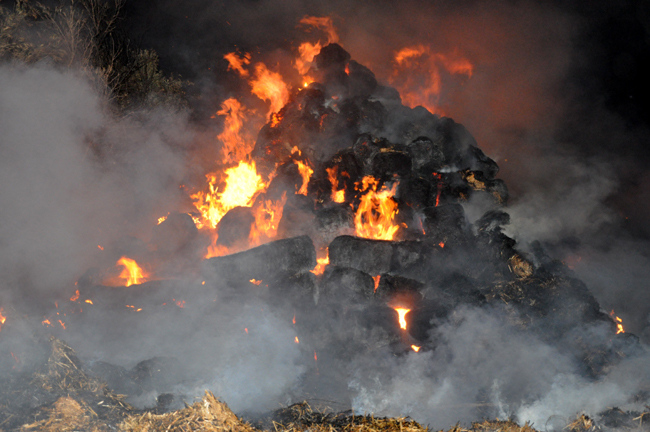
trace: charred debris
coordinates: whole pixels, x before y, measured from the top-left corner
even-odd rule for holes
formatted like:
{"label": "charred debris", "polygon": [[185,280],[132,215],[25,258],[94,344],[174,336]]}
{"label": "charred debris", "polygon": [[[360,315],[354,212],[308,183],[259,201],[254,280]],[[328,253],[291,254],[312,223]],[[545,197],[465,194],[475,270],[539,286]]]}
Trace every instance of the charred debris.
{"label": "charred debris", "polygon": [[[216,290],[232,298],[259,298],[280,314],[293,315],[301,341],[323,356],[333,352],[343,362],[358,351],[388,346],[396,356],[436,349],[435,329],[462,307],[491,308],[516,327],[556,346],[578,363],[585,377],[596,380],[613,364],[643,348],[633,334],[616,334],[617,326],[581,281],[562,263],[547,256],[539,242],[528,247],[525,254],[506,233],[508,189],[497,176],[499,166],[481,151],[472,136],[462,125],[421,108],[404,107],[396,90],[379,84],[370,70],[351,59],[349,54],[337,44],[330,44],[313,60],[313,82],[299,92],[262,128],[251,156],[266,178],[275,173],[265,194],[257,199],[288,197],[275,241],[242,252],[203,260],[198,271],[187,278],[202,282],[166,281],[148,282],[136,288],[105,290],[90,271],[79,281],[80,295],[100,301],[115,312],[109,320],[120,320],[124,306],[176,297],[182,290],[193,289],[196,297],[209,299]],[[183,369],[181,359],[163,358],[145,359],[131,370],[99,361],[85,366],[62,340],[45,337],[46,329],[35,330],[27,360],[16,372],[14,353],[0,352],[0,364],[5,371],[0,386],[0,430],[240,430],[417,431],[426,429],[410,419],[387,419],[343,413],[323,413],[302,402],[271,414],[254,425],[242,421],[211,394],[190,406],[183,395],[170,393],[175,384],[195,379]],[[376,209],[357,219],[364,195],[390,190],[394,216],[389,223],[390,241],[359,237],[357,225],[372,222]],[[170,248],[184,260],[197,255],[189,247],[197,233],[185,215],[178,214],[159,224],[157,243],[183,246]],[[623,413],[612,409],[597,420],[580,417],[564,429],[578,432],[602,429],[645,429],[646,413]],[[249,238],[250,216],[241,206],[221,220],[220,238],[229,245]],[[126,395],[135,397],[150,390],[159,393],[157,406],[140,411],[125,402]],[[593,324],[612,328],[610,337],[590,340],[567,330]],[[471,431],[534,430],[508,421],[472,424]],[[106,316],[87,313],[69,325],[107,326]],[[295,193],[304,186],[296,161],[308,161],[314,170],[304,195]],[[465,209],[468,203],[480,203],[484,213],[470,224]],[[320,377],[339,373],[334,362],[322,362],[317,371]],[[307,378],[302,382],[304,394],[317,394],[318,380]],[[4,327],[0,337],[10,337],[11,326]],[[147,320],[144,312],[128,319]]]}

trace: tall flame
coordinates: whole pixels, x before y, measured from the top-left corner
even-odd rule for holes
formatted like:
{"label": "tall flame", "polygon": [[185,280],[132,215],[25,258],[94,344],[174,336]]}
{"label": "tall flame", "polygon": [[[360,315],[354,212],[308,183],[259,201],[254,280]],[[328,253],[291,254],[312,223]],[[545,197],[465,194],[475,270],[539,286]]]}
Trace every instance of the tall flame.
{"label": "tall flame", "polygon": [[302,162],[303,161],[294,160],[294,162],[297,166],[302,178],[302,185],[297,193],[306,196],[308,192],[308,186],[311,176],[313,173],[313,169],[308,165]]}
{"label": "tall flame", "polygon": [[289,91],[287,86],[280,74],[269,70],[264,63],[257,63],[255,66],[255,76],[249,83],[252,89],[252,93],[264,100],[270,103],[268,115],[278,112],[289,100]]}
{"label": "tall flame", "polygon": [[124,256],[117,261],[116,265],[124,266],[123,270],[119,277],[122,279],[126,279],[126,287],[130,286],[134,284],[138,284],[145,281],[146,279],[142,269],[138,265],[135,260],[129,258]]}
{"label": "tall flame", "polygon": [[405,318],[406,314],[410,312],[410,309],[404,308],[394,308],[398,315],[398,319],[399,323],[401,329],[406,330],[407,328],[407,323]]}
{"label": "tall flame", "polygon": [[345,189],[338,190],[338,180],[337,175],[338,167],[334,166],[330,168],[325,168],[328,174],[328,178],[332,186],[332,190],[331,197],[332,201],[338,203],[343,203],[345,200]]}
{"label": "tall flame", "polygon": [[377,193],[378,180],[371,176],[367,176],[362,179],[362,184],[361,191],[366,193],[361,197],[361,201],[355,216],[355,221],[356,235],[360,237],[382,240],[392,240],[399,227],[395,220],[398,211],[397,204],[392,198],[396,191],[397,183],[394,183],[390,189],[383,188]]}
{"label": "tall flame", "polygon": [[626,333],[625,332],[622,322],[622,319],[615,315],[615,313],[613,309],[610,313],[610,315],[614,321],[617,327],[617,331],[616,334]]}
{"label": "tall flame", "polygon": [[243,136],[244,123],[246,119],[245,110],[244,106],[236,98],[228,98],[221,105],[221,109],[216,114],[225,116],[224,129],[217,137],[223,144],[223,163],[230,164],[242,160],[252,149],[252,147]]}
{"label": "tall flame", "polygon": [[265,200],[254,208],[255,221],[251,227],[249,238],[249,242],[250,246],[256,246],[262,244],[264,239],[271,239],[276,236],[279,223],[282,217],[284,206],[288,198],[285,191],[280,200],[275,201],[271,200]]}
{"label": "tall flame", "polygon": [[[439,101],[442,84],[441,69],[446,70],[448,74],[463,75],[468,78],[472,76],[474,68],[470,62],[456,52],[445,54],[433,52],[429,46],[421,45],[406,47],[395,53],[395,69],[390,81],[397,89],[402,96],[403,103],[408,106],[413,107],[420,105],[426,108],[433,113],[444,114],[439,108]],[[421,71],[427,71],[424,75]]]}

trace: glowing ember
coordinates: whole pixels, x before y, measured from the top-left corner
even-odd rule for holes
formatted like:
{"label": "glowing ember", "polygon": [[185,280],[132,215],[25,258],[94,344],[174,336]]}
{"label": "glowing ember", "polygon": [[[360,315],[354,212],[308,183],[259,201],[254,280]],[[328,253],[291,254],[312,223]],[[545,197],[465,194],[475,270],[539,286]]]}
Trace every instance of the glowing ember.
{"label": "glowing ember", "polygon": [[105,249],[100,245],[98,245],[98,248],[103,251]]}
{"label": "glowing ember", "polygon": [[183,300],[178,300],[172,299],[179,308],[184,308],[185,306],[185,301]]}
{"label": "glowing ember", "polygon": [[249,282],[255,285],[260,285],[262,282],[262,280],[259,280],[251,279]]}
{"label": "glowing ember", "polygon": [[0,332],[2,328],[2,326],[6,321],[7,317],[3,315],[3,309],[4,308],[0,307]]}
{"label": "glowing ember", "polygon": [[70,301],[74,302],[78,300],[80,295],[79,289],[78,291],[77,289],[75,293],[70,299]]}
{"label": "glowing ember", "polygon": [[294,340],[295,343],[298,344],[299,344],[299,340],[297,336],[296,336]]}
{"label": "glowing ember", "polygon": [[248,334],[248,329],[246,328],[244,329],[246,334]]}
{"label": "glowing ember", "polygon": [[426,108],[433,113],[444,114],[438,106],[442,87],[442,78],[441,71],[445,70],[449,75],[464,75],[467,79],[473,75],[473,65],[466,59],[455,52],[451,54],[444,54],[432,52],[430,47],[422,45],[403,48],[395,54],[395,69],[390,81],[398,90],[402,96],[403,103],[408,106],[413,107],[420,105]]}
{"label": "glowing ember", "polygon": [[422,348],[420,346],[412,345],[411,344],[411,349],[412,347],[413,351],[418,352],[420,352],[418,351]]}
{"label": "glowing ember", "polygon": [[92,305],[93,304],[92,300],[88,299],[86,300],[85,301],[85,302]]}
{"label": "glowing ember", "polygon": [[333,202],[339,203],[343,203],[345,200],[345,189],[338,190],[337,166],[329,168],[325,168],[328,174],[328,178],[332,186],[332,191],[331,198]]}
{"label": "glowing ember", "polygon": [[121,265],[125,267],[119,277],[126,280],[125,286],[130,286],[134,284],[138,284],[146,280],[142,270],[138,265],[135,260],[129,258],[124,256],[117,261],[116,265]]}
{"label": "glowing ember", "polygon": [[362,180],[361,192],[367,192],[362,197],[355,218],[356,235],[360,237],[381,240],[392,240],[399,227],[395,222],[395,218],[398,212],[397,204],[392,198],[396,191],[397,183],[394,182],[390,190],[384,186],[378,193],[376,190],[378,183],[374,177],[370,176],[366,176]]}
{"label": "glowing ember", "polygon": [[614,320],[617,327],[617,331],[616,334],[626,333],[625,332],[622,322],[622,319],[617,316],[615,316],[615,313],[613,309],[610,313],[610,315]]}
{"label": "glowing ember", "polygon": [[441,242],[438,244],[440,248],[444,248],[445,247],[445,243],[443,242]]}
{"label": "glowing ember", "polygon": [[374,283],[374,292],[376,292],[378,288],[380,282],[381,276],[382,275],[378,275],[373,277]]}
{"label": "glowing ember", "polygon": [[295,325],[296,323],[296,317],[294,312],[292,323]]}
{"label": "glowing ember", "polygon": [[158,226],[159,225],[166,220],[168,216],[166,214],[165,216],[159,217],[157,221]]}
{"label": "glowing ember", "polygon": [[66,329],[65,323],[61,320],[59,319],[58,321],[60,325],[61,325],[64,330]]}
{"label": "glowing ember", "polygon": [[394,308],[398,315],[398,319],[399,323],[401,329],[406,330],[407,328],[407,323],[405,319],[406,314],[410,312],[410,309],[402,308]]}
{"label": "glowing ember", "polygon": [[298,192],[296,193],[306,196],[308,191],[308,185],[310,178],[313,173],[313,169],[304,163],[300,161],[294,160],[294,162],[298,167],[298,169],[302,177],[303,182]]}
{"label": "glowing ember", "polygon": [[42,322],[43,325],[46,326],[52,326],[52,325],[49,319],[44,319]]}

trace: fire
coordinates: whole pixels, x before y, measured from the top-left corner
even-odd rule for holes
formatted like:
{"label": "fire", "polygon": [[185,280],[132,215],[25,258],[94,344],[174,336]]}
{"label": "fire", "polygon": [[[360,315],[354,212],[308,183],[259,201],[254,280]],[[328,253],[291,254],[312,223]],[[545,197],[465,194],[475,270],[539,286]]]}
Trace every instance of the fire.
{"label": "fire", "polygon": [[445,247],[445,243],[443,242],[441,242],[438,244],[440,248],[444,248]]}
{"label": "fire", "polygon": [[79,290],[76,290],[75,294],[70,298],[70,301],[74,302],[78,300],[80,296],[80,294]]}
{"label": "fire", "polygon": [[406,330],[407,328],[407,323],[405,319],[406,314],[410,312],[410,309],[404,308],[394,308],[398,315],[398,319],[399,323],[401,329]]}
{"label": "fire", "polygon": [[129,258],[124,256],[117,261],[116,265],[121,265],[125,267],[119,277],[122,279],[126,279],[126,282],[125,286],[130,286],[134,284],[138,284],[145,281],[146,277],[143,273],[143,271],[138,265],[135,260]]}
{"label": "fire", "polygon": [[299,344],[299,340],[297,336],[296,336],[294,340],[295,343],[298,344]]}
{"label": "fire", "polygon": [[260,285],[262,282],[262,280],[251,279],[250,281],[249,279],[249,282],[255,285]]}
{"label": "fire", "polygon": [[295,312],[293,316],[292,322],[295,326],[296,323],[296,319]]}
{"label": "fire", "polygon": [[193,204],[202,215],[200,228],[206,225],[214,229],[225,214],[234,207],[241,206],[250,207],[253,203],[254,198],[265,189],[266,185],[258,173],[254,162],[247,163],[241,160],[237,166],[229,168],[225,171],[225,186],[223,192],[219,193],[217,183],[217,176],[213,173],[207,175],[209,190],[207,193],[200,191],[190,196],[194,200]]}
{"label": "fire", "polygon": [[[319,17],[305,16],[300,21],[301,24],[323,30],[327,35],[327,42],[322,46],[320,40],[314,44],[307,42],[302,43],[298,48],[299,54],[299,58],[295,61],[294,66],[297,70],[299,74],[304,76],[308,71],[314,58],[320,51],[323,46],[332,43],[338,42],[338,36],[330,17]],[[311,81],[305,83],[305,88]]]}
{"label": "fire", "polygon": [[617,327],[617,330],[616,334],[626,333],[625,332],[622,322],[622,319],[617,316],[615,316],[615,313],[613,309],[610,313],[610,315],[614,320]]}
{"label": "fire", "polygon": [[93,304],[92,300],[88,299],[86,299],[85,302],[92,305]]}
{"label": "fire", "polygon": [[382,275],[378,275],[373,277],[374,283],[374,292],[376,292],[378,288],[380,282],[381,276]]}
{"label": "fire", "polygon": [[100,245],[98,245],[98,248],[103,251],[105,249]]}
{"label": "fire", "polygon": [[167,219],[168,215],[164,215],[166,216],[159,217],[157,220],[157,225],[159,225]]}
{"label": "fire", "polygon": [[251,228],[249,239],[249,245],[254,246],[262,244],[264,239],[271,239],[276,236],[279,223],[282,217],[284,206],[287,200],[286,192],[284,192],[280,200],[275,201],[271,200],[265,200],[259,205],[254,208],[255,221]]}
{"label": "fire", "polygon": [[309,271],[316,275],[322,275],[326,266],[329,265],[329,259],[328,250],[326,247],[325,252],[325,257],[317,258],[317,264],[315,268]]}
{"label": "fire", "polygon": [[270,103],[270,106],[268,115],[279,111],[289,100],[289,89],[279,73],[268,70],[264,63],[257,63],[255,66],[255,77],[249,83],[252,88],[252,93],[261,99]]}
{"label": "fire", "polygon": [[246,119],[245,108],[236,98],[230,98],[221,103],[221,110],[217,111],[217,115],[225,116],[223,132],[216,137],[223,143],[223,163],[230,164],[242,160],[252,149],[252,145],[247,143],[251,141],[243,136],[244,123]]}
{"label": "fire", "polygon": [[411,346],[412,350],[416,352],[419,352],[421,348],[420,346],[412,345]]}
{"label": "fire", "polygon": [[[395,54],[395,69],[390,81],[402,95],[403,103],[408,106],[413,107],[420,105],[426,108],[433,113],[443,114],[438,106],[442,84],[441,70],[443,69],[450,75],[463,75],[467,78],[471,78],[474,68],[470,62],[456,52],[445,54],[432,52],[430,47],[422,45],[403,48]],[[422,71],[426,71],[424,75]]]}
{"label": "fire", "polygon": [[337,190],[338,188],[337,167],[335,166],[330,168],[325,168],[328,174],[328,178],[332,186],[332,191],[331,198],[333,202],[339,203],[343,203],[345,200],[345,189]]}
{"label": "fire", "polygon": [[227,53],[224,57],[229,63],[228,70],[236,70],[241,76],[245,77],[249,75],[248,71],[243,68],[243,65],[247,65],[250,64],[250,58],[251,58],[250,54],[246,53],[240,58],[236,53]]}
{"label": "fire", "polygon": [[303,182],[298,192],[296,193],[306,196],[308,191],[308,184],[312,174],[313,174],[313,169],[308,165],[298,160],[294,160],[294,162],[298,167],[298,169],[302,177]]}
{"label": "fire", "polygon": [[45,318],[42,322],[43,325],[48,327],[52,325],[49,319]]}
{"label": "fire", "polygon": [[374,177],[367,176],[362,179],[362,192],[367,191],[362,197],[355,218],[356,235],[360,237],[381,240],[392,240],[399,227],[395,222],[395,218],[398,212],[397,203],[392,198],[396,191],[397,183],[393,183],[391,189],[386,189],[385,185],[378,193],[376,190],[378,183]]}
{"label": "fire", "polygon": [[61,325],[64,330],[66,329],[65,323],[61,320],[59,319],[58,321],[60,325]]}
{"label": "fire", "polygon": [[7,317],[3,315],[3,309],[4,308],[0,307],[0,332],[2,328],[2,326],[6,321]]}

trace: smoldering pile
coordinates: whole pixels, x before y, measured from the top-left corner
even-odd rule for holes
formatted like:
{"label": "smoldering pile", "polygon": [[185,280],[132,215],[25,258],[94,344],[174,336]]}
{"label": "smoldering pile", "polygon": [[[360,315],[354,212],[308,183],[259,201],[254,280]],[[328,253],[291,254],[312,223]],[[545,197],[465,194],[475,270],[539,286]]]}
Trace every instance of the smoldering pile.
{"label": "smoldering pile", "polygon": [[[199,272],[180,274],[177,279],[107,290],[91,270],[78,281],[76,299],[89,299],[104,306],[104,313],[91,310],[67,318],[69,327],[85,338],[108,333],[116,321],[136,329],[146,329],[182,317],[187,328],[208,326],[221,304],[252,305],[292,322],[299,354],[295,367],[300,370],[300,382],[276,394],[290,403],[308,397],[350,398],[354,389],[349,364],[388,352],[397,358],[435,353],[445,341],[439,329],[463,318],[464,309],[483,310],[522,334],[542,340],[575,363],[586,380],[597,380],[624,359],[645,351],[633,334],[617,333],[617,325],[586,288],[564,264],[548,257],[540,243],[530,245],[531,255],[524,254],[503,230],[509,222],[507,186],[497,177],[498,165],[481,151],[464,126],[421,109],[404,107],[396,90],[380,85],[370,70],[354,61],[338,44],[329,44],[316,56],[310,74],[315,80],[299,92],[261,130],[251,158],[271,183],[257,201],[286,199],[276,240],[248,250],[201,261]],[[131,370],[97,359],[87,368],[116,391],[134,398],[157,396],[157,405],[145,415],[123,402],[123,398],[81,372],[68,380],[69,372],[52,374],[62,385],[46,387],[31,379],[34,367],[21,366],[21,381],[12,377],[7,386],[24,395],[40,387],[50,393],[27,402],[5,402],[4,424],[19,427],[32,415],[28,429],[51,427],[63,397],[77,397],[75,409],[92,419],[78,427],[93,429],[95,419],[109,418],[94,408],[110,400],[112,424],[151,425],[149,430],[173,430],[202,409],[201,404],[165,415],[187,398],[180,392],[212,383],[213,366],[197,340],[185,358],[157,357],[144,359]],[[189,215],[176,214],[159,224],[157,243],[177,255],[171,259],[183,263],[198,256],[192,248],[197,233]],[[360,428],[384,430],[422,429],[418,424],[382,423],[369,417],[299,416],[286,421],[290,429],[305,430],[324,424],[337,430]],[[249,240],[254,216],[249,207],[235,207],[221,219],[216,247],[239,248]],[[493,418],[500,408],[485,398],[483,387],[466,403],[479,408],[476,412]],[[67,371],[82,371],[81,365],[67,356],[67,362],[53,362]],[[183,299],[190,291],[195,313],[188,317]],[[643,414],[628,411],[622,417],[626,427]],[[501,429],[512,424],[475,425],[473,430]],[[69,383],[93,381],[87,392],[82,385],[71,394]],[[471,223],[465,211],[480,209],[480,215]],[[597,424],[585,418],[580,430],[592,430]],[[305,178],[299,164],[311,166],[314,174]],[[643,404],[648,393],[639,392],[630,396]],[[212,396],[207,395],[203,406],[216,406]],[[2,353],[5,366],[16,361]],[[600,422],[605,425],[612,414],[607,412]],[[590,334],[583,328],[607,329]],[[211,430],[199,422],[190,427]],[[156,305],[140,311],[138,305]],[[188,357],[203,358],[193,364]],[[10,391],[2,396],[11,401]]]}

